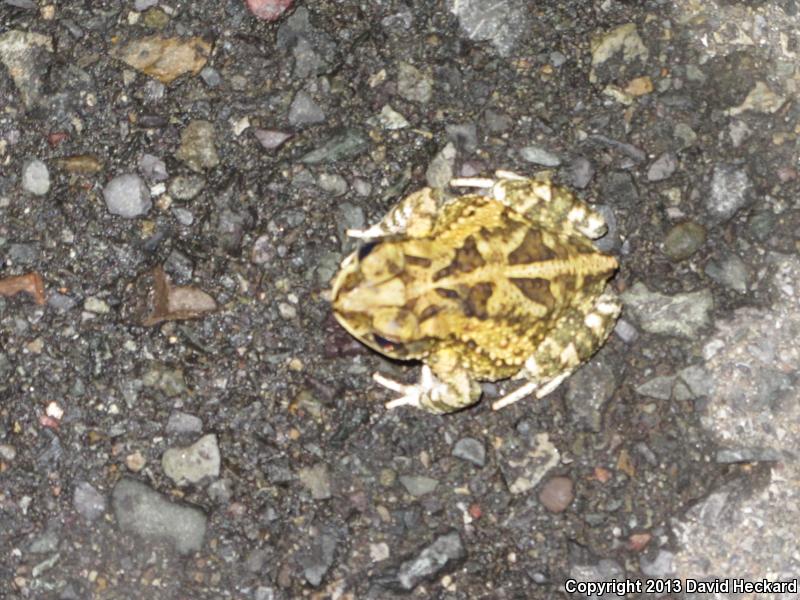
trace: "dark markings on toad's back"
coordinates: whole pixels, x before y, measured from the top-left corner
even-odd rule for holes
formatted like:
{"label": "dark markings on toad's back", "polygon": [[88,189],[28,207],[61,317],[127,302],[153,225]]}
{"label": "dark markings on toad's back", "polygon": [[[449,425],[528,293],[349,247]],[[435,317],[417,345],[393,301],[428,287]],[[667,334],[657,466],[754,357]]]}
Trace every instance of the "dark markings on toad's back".
{"label": "dark markings on toad's back", "polygon": [[493,290],[493,285],[488,282],[483,282],[470,287],[464,306],[464,312],[467,317],[475,317],[481,319],[485,319],[489,317],[487,307],[488,301],[492,294]]}
{"label": "dark markings on toad's back", "polygon": [[418,318],[418,322],[422,322],[433,317],[443,310],[444,307],[441,305],[433,305],[433,304],[426,307],[420,314]]}
{"label": "dark markings on toad's back", "polygon": [[478,250],[474,237],[470,236],[464,240],[463,245],[457,249],[450,265],[440,270],[432,277],[435,282],[456,273],[464,273],[472,271],[484,265],[485,261]]}
{"label": "dark markings on toad's back", "polygon": [[553,259],[557,256],[555,252],[544,244],[541,232],[531,229],[526,234],[522,241],[516,249],[509,254],[508,261],[511,265],[534,263]]}
{"label": "dark markings on toad's back", "polygon": [[459,300],[459,294],[454,290],[446,288],[438,287],[434,289],[438,295],[444,298],[454,300]]}
{"label": "dark markings on toad's back", "polygon": [[416,256],[405,254],[405,261],[407,265],[416,266],[424,268],[427,268],[431,266],[432,262],[429,258]]}
{"label": "dark markings on toad's back", "polygon": [[550,283],[547,279],[539,278],[513,278],[509,280],[529,299],[545,307],[549,312],[553,310],[556,300],[550,290]]}

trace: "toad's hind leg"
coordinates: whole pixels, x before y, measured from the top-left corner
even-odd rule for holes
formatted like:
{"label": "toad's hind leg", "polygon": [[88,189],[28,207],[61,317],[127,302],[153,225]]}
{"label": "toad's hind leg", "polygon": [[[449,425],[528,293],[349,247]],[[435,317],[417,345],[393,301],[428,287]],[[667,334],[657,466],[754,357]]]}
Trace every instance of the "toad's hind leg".
{"label": "toad's hind leg", "polygon": [[516,402],[533,393],[537,399],[545,396],[553,391],[600,347],[611,332],[621,309],[620,301],[613,292],[607,290],[599,296],[588,312],[573,308],[559,320],[547,338],[526,361],[524,368],[517,377],[529,380],[522,386],[493,403],[492,408],[498,410]]}
{"label": "toad's hind leg", "polygon": [[346,232],[348,236],[361,239],[376,239],[396,235],[403,235],[413,238],[423,237],[429,234],[433,227],[442,201],[442,196],[440,192],[431,188],[424,188],[406,197],[397,204],[385,215],[381,221],[364,230],[350,229]]}
{"label": "toad's hind leg", "polygon": [[553,230],[563,230],[571,226],[576,231],[592,239],[600,238],[607,230],[604,218],[567,189],[553,184],[546,177],[528,178],[504,171],[498,171],[495,179],[471,178],[453,179],[450,184],[457,187],[474,187],[490,189],[490,193],[493,198],[527,217],[536,223]]}

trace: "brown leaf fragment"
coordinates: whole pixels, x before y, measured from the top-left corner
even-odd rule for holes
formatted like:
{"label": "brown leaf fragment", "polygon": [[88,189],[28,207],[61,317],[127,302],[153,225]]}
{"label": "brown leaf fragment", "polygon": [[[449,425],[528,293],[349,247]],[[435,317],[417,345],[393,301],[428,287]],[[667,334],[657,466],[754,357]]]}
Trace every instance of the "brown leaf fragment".
{"label": "brown leaf fragment", "polygon": [[143,326],[150,327],[166,321],[174,321],[200,318],[218,308],[214,299],[207,293],[193,286],[172,286],[163,269],[159,266],[146,273],[139,279],[134,287],[134,296],[128,306],[129,315],[132,320],[140,322]]}
{"label": "brown leaf fragment", "polygon": [[13,276],[0,279],[0,296],[12,296],[22,292],[26,292],[32,296],[37,304],[42,305],[45,303],[44,283],[40,273],[32,272],[24,275]]}
{"label": "brown leaf fragment", "polygon": [[122,47],[115,50],[112,55],[130,66],[149,76],[156,78],[164,84],[168,84],[185,73],[190,72],[195,75],[205,66],[211,51],[211,44],[199,37],[183,38],[177,37],[165,38],[158,35],[153,35],[136,40],[132,40]]}
{"label": "brown leaf fragment", "polygon": [[55,161],[58,167],[68,172],[77,174],[88,175],[94,174],[100,172],[103,168],[103,164],[99,159],[92,155],[85,154],[83,155],[75,155],[62,158]]}

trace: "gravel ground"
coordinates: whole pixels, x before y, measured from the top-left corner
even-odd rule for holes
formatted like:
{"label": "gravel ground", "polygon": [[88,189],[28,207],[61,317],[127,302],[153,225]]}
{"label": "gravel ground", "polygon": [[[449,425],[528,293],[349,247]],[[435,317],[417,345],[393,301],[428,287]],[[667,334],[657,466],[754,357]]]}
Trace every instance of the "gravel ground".
{"label": "gravel ground", "polygon": [[[64,2],[0,0],[0,558],[1,599],[564,598],[571,582],[650,581],[650,591],[629,589],[628,597],[701,597],[684,591],[693,580],[792,581],[800,572],[800,350],[800,216],[797,3],[793,1],[500,1],[211,0]],[[383,408],[388,394],[370,379],[374,370],[411,381],[419,367],[391,362],[355,343],[332,319],[325,291],[340,261],[354,247],[343,231],[374,222],[406,192],[499,168],[530,174],[547,169],[604,213],[611,229],[598,245],[621,258],[614,284],[625,303],[615,334],[593,360],[548,397],[492,412],[487,401],[452,416]],[[502,394],[502,383],[483,387],[486,399]]]}

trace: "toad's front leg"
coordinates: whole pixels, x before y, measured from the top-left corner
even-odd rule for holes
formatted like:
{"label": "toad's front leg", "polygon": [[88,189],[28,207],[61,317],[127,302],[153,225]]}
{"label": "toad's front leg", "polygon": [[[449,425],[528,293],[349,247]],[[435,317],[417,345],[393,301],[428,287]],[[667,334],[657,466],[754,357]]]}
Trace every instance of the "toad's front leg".
{"label": "toad's front leg", "polygon": [[475,403],[480,399],[481,393],[480,385],[474,380],[466,370],[458,367],[445,368],[441,363],[433,362],[433,370],[428,364],[423,365],[419,381],[415,384],[405,384],[389,379],[378,373],[373,374],[375,381],[387,388],[402,395],[386,404],[387,410],[403,406],[413,406],[437,414],[453,412]]}

